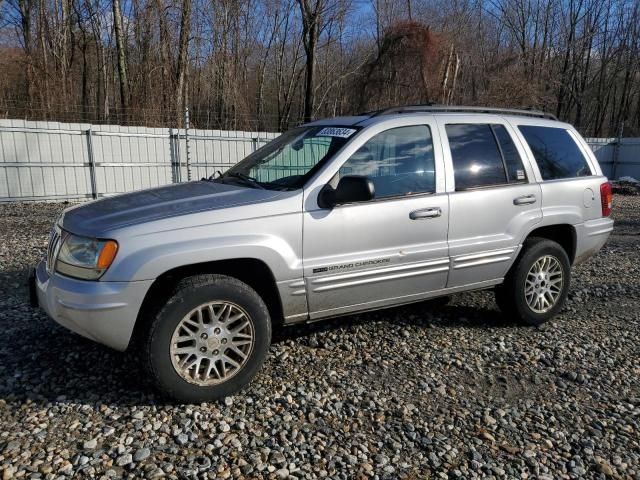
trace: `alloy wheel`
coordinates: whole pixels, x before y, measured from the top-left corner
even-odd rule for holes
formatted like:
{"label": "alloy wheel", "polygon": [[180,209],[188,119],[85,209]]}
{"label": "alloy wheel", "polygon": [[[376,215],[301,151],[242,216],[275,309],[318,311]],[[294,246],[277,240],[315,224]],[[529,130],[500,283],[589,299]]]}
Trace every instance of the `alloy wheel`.
{"label": "alloy wheel", "polygon": [[254,326],[251,317],[239,306],[231,302],[217,301],[200,305],[185,315],[175,328],[170,345],[170,353],[173,366],[177,373],[186,381],[201,386],[216,385],[225,382],[238,373],[248,361],[254,346]]}
{"label": "alloy wheel", "polygon": [[555,306],[561,295],[564,283],[564,277],[562,265],[558,259],[551,255],[544,255],[537,260],[531,267],[527,275],[525,282],[525,289],[524,293],[526,302],[530,309],[536,313],[545,313]]}

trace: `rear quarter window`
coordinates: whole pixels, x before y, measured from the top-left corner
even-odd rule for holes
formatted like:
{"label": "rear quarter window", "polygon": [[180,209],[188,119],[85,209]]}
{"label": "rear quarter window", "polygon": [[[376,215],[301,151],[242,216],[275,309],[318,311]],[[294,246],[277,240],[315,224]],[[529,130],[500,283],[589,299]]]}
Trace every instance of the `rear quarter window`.
{"label": "rear quarter window", "polygon": [[526,126],[522,125],[518,127],[528,144],[535,158],[543,180],[565,179],[592,175],[591,170],[583,154],[576,143],[567,130],[560,128],[536,126]]}

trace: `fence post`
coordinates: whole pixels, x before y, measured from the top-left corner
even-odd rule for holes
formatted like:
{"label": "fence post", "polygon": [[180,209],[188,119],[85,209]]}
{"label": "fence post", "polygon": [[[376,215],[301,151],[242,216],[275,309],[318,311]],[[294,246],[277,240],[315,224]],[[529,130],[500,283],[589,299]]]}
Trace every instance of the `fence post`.
{"label": "fence post", "polygon": [[616,143],[614,147],[612,162],[612,172],[611,179],[616,181],[617,171],[617,166],[619,157],[619,153],[621,146],[623,131],[624,126],[624,122],[621,122],[620,128],[617,137]]}
{"label": "fence post", "polygon": [[92,128],[91,126],[86,130],[87,142],[87,146],[89,165],[90,172],[91,192],[93,200],[98,198],[95,162],[93,149],[92,136]]}
{"label": "fence post", "polygon": [[179,153],[179,134],[174,133],[174,129],[169,127],[169,138],[170,154],[172,169],[172,179],[173,183],[180,183],[181,179],[181,169]]}
{"label": "fence post", "polygon": [[256,137],[252,138],[252,146],[253,150],[251,151],[255,152],[257,150],[258,146],[258,139],[259,138]]}
{"label": "fence post", "polygon": [[187,177],[187,181],[191,181],[192,176],[191,173],[191,167],[189,135],[189,108],[185,106],[185,149],[186,157]]}

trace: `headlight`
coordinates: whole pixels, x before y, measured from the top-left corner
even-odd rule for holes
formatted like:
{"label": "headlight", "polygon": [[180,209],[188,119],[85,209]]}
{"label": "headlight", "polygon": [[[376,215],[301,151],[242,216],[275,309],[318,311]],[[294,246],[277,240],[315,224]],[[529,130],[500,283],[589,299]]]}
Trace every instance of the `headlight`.
{"label": "headlight", "polygon": [[55,265],[55,270],[60,273],[72,277],[90,280],[96,280],[107,270],[113,261],[118,249],[118,245],[116,241],[112,240],[103,240],[78,236],[70,234],[63,235],[63,243],[59,250],[58,256]]}

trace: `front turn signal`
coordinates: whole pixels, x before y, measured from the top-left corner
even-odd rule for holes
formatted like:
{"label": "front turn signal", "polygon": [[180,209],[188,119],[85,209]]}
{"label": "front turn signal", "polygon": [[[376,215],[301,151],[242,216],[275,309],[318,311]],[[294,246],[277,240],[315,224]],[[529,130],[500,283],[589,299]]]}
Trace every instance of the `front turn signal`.
{"label": "front turn signal", "polygon": [[103,270],[108,268],[112,263],[116,255],[118,249],[118,245],[116,241],[112,240],[107,240],[104,245],[98,257],[96,268]]}

